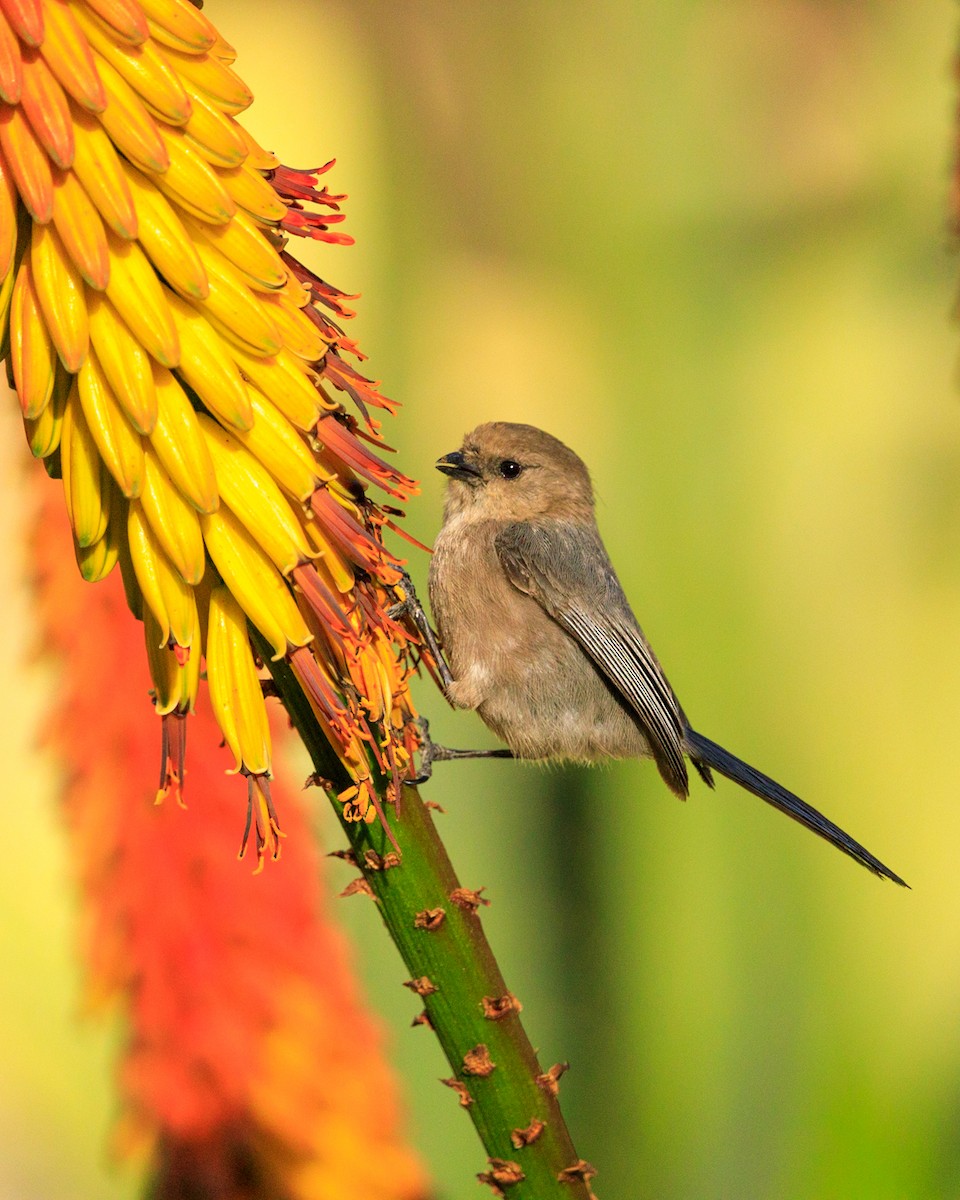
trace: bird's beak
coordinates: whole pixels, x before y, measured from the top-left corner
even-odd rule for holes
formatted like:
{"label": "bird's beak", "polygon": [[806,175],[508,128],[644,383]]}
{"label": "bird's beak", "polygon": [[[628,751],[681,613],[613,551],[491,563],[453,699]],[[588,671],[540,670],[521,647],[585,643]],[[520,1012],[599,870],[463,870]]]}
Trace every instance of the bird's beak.
{"label": "bird's beak", "polygon": [[481,473],[478,469],[467,462],[464,455],[461,451],[455,451],[447,454],[438,459],[435,465],[438,470],[454,478],[466,481],[481,478]]}

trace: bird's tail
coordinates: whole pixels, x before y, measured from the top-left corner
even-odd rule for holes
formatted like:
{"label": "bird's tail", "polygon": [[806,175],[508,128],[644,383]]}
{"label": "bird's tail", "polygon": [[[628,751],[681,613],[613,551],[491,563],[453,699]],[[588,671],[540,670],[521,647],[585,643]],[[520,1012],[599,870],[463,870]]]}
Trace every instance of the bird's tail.
{"label": "bird's tail", "polygon": [[850,836],[815,809],[776,782],[703,735],[688,729],[686,736],[690,756],[696,765],[712,768],[797,821],[808,829],[817,834],[879,876],[887,878],[904,887],[910,886]]}

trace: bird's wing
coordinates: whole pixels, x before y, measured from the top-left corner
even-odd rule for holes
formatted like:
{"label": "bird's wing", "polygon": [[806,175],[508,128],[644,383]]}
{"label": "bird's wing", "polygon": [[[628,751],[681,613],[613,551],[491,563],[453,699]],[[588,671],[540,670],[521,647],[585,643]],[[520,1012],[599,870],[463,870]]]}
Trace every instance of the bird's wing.
{"label": "bird's wing", "polygon": [[687,725],[677,699],[632,612],[596,529],[576,522],[553,521],[511,523],[496,536],[495,545],[503,569],[514,586],[537,601],[547,613],[571,635],[633,713],[647,739],[661,775],[674,792],[685,797],[689,783],[682,745]]}

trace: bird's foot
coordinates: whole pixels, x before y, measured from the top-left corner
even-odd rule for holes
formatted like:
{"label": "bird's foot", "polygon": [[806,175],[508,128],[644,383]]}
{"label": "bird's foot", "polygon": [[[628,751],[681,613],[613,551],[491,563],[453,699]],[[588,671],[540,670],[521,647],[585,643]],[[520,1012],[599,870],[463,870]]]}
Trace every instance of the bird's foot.
{"label": "bird's foot", "polygon": [[452,674],[444,657],[436,634],[430,624],[425,611],[418,597],[411,578],[406,571],[401,571],[401,577],[395,587],[402,597],[400,601],[389,609],[387,615],[393,620],[401,620],[408,616],[418,632],[434,664],[442,688],[448,700],[450,686],[454,683]]}
{"label": "bird's foot", "polygon": [[420,768],[418,774],[405,782],[412,786],[420,786],[432,777],[434,763],[442,761],[454,761],[479,758],[514,758],[512,751],[506,748],[474,750],[455,749],[439,745],[432,740],[429,733],[429,723],[426,718],[419,717],[415,722],[421,735],[420,758]]}

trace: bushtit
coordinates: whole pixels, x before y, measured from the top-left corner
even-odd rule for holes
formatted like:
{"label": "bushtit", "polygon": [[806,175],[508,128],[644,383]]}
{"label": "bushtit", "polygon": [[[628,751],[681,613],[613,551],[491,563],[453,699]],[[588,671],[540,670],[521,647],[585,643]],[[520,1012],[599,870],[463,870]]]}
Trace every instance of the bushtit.
{"label": "bushtit", "polygon": [[593,491],[587,469],[578,456],[553,436],[527,424],[483,423],[465,438],[462,448],[438,459],[437,468],[449,476],[443,525],[435,545],[428,583],[432,607],[450,667],[445,686],[454,706],[475,710],[517,758],[585,761],[652,756],[665,783],[682,799],[689,790],[686,758],[710,787],[714,769],[804,825],[877,874],[904,885],[904,881],[837,826],[780,785],[692,728],[630,607],[601,540],[595,520]]}

